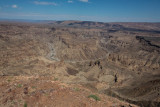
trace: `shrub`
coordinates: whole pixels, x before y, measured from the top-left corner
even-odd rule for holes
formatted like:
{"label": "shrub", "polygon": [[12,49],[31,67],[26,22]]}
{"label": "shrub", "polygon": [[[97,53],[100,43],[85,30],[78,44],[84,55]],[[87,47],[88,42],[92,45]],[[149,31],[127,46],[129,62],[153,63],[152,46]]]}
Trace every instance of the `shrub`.
{"label": "shrub", "polygon": [[80,89],[76,87],[76,88],[73,89],[76,91],[80,91]]}
{"label": "shrub", "polygon": [[98,96],[94,95],[89,95],[88,98],[92,98],[96,100],[96,101],[100,101],[100,98]]}
{"label": "shrub", "polygon": [[22,87],[22,84],[18,84],[17,87],[20,88]]}
{"label": "shrub", "polygon": [[6,81],[11,82],[11,80],[9,79]]}
{"label": "shrub", "polygon": [[57,81],[58,79],[59,78],[54,78],[54,81]]}
{"label": "shrub", "polygon": [[32,86],[32,89],[36,89],[36,86]]}
{"label": "shrub", "polygon": [[24,106],[25,107],[27,107],[27,103],[25,101]]}

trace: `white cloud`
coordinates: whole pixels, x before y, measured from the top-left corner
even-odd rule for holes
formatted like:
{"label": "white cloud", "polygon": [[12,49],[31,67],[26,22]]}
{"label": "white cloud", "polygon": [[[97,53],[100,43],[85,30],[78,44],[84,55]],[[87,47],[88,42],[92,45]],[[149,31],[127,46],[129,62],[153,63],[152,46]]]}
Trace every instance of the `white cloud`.
{"label": "white cloud", "polygon": [[80,0],[78,1],[85,2],[90,2],[87,0]]}
{"label": "white cloud", "polygon": [[10,6],[13,8],[18,8],[18,6],[14,4],[15,5]]}
{"label": "white cloud", "polygon": [[68,0],[68,3],[73,3],[73,1],[72,0]]}
{"label": "white cloud", "polygon": [[56,6],[57,4],[53,2],[44,2],[34,1],[34,4],[39,5],[51,5]]}

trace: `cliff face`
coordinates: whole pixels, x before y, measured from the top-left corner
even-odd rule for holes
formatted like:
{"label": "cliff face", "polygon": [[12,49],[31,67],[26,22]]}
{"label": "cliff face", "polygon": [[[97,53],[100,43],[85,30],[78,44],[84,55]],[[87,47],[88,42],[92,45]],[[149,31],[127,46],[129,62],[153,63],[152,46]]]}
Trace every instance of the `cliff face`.
{"label": "cliff face", "polygon": [[[61,60],[68,61],[77,62],[91,60],[95,60],[97,59],[105,56],[107,52],[103,49],[100,47],[98,39],[94,38],[94,36],[93,34],[93,38],[88,38],[82,37],[85,35],[77,33],[79,32],[79,30],[76,34],[76,31],[72,33],[68,33],[71,32],[70,30],[66,31],[60,31],[62,30],[58,31],[54,34],[59,36],[55,38],[53,42],[54,47],[56,52],[56,57]],[[94,32],[90,31],[81,31],[86,35],[90,35]],[[61,32],[61,35],[58,35],[59,32]]]}
{"label": "cliff face", "polygon": [[[109,55],[108,60],[116,63],[122,65],[120,66],[124,66],[128,69],[141,72],[150,72],[151,70],[152,74],[154,71],[158,73],[158,71],[160,67],[160,59],[159,55],[160,53],[160,49],[158,45],[151,44],[150,41],[146,41],[145,39],[139,39],[139,37],[135,36],[137,37],[132,37],[132,40],[126,40],[128,41],[123,40],[119,40],[115,39],[116,40],[112,40],[107,44],[116,46],[118,47],[114,47],[118,50],[117,52],[113,52],[110,54]],[[119,36],[118,38],[120,38]]]}
{"label": "cliff face", "polygon": [[[159,81],[152,85],[154,86],[152,87],[159,88],[160,62],[160,37],[159,28],[153,24],[145,26],[144,22],[140,24],[141,28],[137,27],[137,23],[133,25],[129,23],[107,23],[89,22],[64,21],[60,22],[57,22],[41,24],[34,24],[30,23],[26,24],[22,23],[7,23],[1,22],[0,27],[0,76],[17,76],[21,75],[38,76],[53,76],[60,81],[65,83],[76,84],[80,84],[89,89],[96,92],[104,93],[110,95],[115,95],[115,97],[140,105],[141,104],[143,105],[146,97],[150,101],[154,100],[153,104],[157,104],[157,97],[159,90],[150,89],[148,86],[151,86],[152,81]],[[130,91],[134,92],[130,96]],[[153,25],[153,29],[148,29],[152,27]]]}

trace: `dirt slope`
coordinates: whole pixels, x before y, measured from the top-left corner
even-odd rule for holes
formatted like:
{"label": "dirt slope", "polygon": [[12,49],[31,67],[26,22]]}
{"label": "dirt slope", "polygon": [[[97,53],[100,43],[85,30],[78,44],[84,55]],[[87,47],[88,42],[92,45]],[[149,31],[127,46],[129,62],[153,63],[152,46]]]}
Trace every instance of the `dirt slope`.
{"label": "dirt slope", "polygon": [[[107,97],[107,96],[103,94],[99,94],[95,93],[88,89],[80,85],[65,84],[60,82],[54,78],[52,77],[37,77],[29,76],[31,77],[25,76],[17,76],[19,77],[13,76],[9,76],[5,77],[1,77],[0,80],[1,82],[0,87],[0,106],[3,107],[21,107],[25,105],[27,105],[27,107],[73,107],[111,107],[115,106],[120,107],[124,106],[126,107],[128,106],[137,107],[133,105],[126,102],[120,101],[116,99],[111,97]],[[100,99],[100,101],[96,101],[96,100],[92,98],[88,98],[88,96],[93,94],[97,95]]]}

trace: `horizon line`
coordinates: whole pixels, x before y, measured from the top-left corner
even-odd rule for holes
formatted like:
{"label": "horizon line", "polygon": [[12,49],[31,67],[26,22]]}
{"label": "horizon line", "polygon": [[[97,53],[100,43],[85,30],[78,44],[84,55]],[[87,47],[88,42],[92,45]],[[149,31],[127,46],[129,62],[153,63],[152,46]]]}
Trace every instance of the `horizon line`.
{"label": "horizon line", "polygon": [[56,20],[42,19],[22,19],[14,18],[16,19],[12,18],[14,19],[6,18],[0,18],[0,21],[11,21],[15,22],[13,21],[18,22],[27,22],[32,21],[30,22],[43,21],[81,21],[88,22],[86,21],[91,22],[96,22],[109,23],[160,23],[160,22],[152,21],[143,21],[145,22],[141,21],[107,21],[109,22],[105,21],[100,21],[86,20]]}

